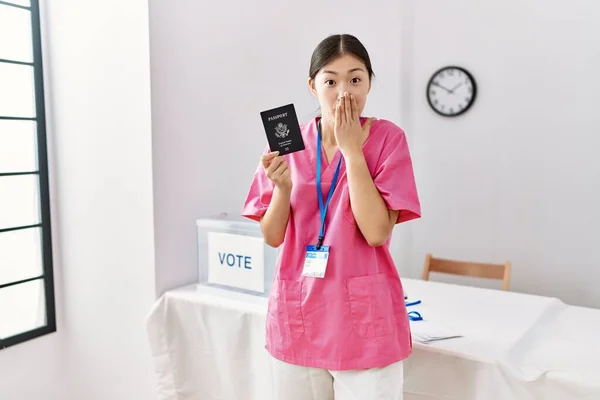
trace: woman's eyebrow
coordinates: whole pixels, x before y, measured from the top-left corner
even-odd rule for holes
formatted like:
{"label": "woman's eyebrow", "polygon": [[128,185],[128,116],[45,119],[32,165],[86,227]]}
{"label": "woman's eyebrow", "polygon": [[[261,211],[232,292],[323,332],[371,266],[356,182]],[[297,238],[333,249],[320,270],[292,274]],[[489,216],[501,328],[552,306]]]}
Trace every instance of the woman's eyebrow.
{"label": "woman's eyebrow", "polygon": [[[337,75],[339,74],[335,71],[329,70],[324,70],[323,73],[326,74],[330,74]],[[351,73],[357,71],[365,71],[361,68],[353,68],[349,70],[348,69],[348,73]]]}

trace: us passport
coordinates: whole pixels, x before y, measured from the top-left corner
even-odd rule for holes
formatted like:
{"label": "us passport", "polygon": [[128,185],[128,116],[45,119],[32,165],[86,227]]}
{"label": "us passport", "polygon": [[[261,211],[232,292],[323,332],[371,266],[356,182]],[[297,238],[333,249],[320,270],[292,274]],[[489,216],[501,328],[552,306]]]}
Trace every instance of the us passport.
{"label": "us passport", "polygon": [[290,104],[261,112],[261,117],[271,152],[278,151],[282,155],[304,150],[305,147],[295,109],[294,104]]}

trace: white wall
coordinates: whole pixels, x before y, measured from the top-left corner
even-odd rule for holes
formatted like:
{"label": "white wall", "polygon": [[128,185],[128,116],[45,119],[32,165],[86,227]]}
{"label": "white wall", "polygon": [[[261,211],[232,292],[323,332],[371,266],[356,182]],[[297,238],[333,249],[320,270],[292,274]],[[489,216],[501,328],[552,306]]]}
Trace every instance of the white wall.
{"label": "white wall", "polygon": [[52,169],[55,242],[56,247],[57,291],[59,298],[59,330],[55,334],[0,351],[0,394],[2,400],[128,399],[135,400],[156,398],[156,387],[144,323],[155,298],[152,196],[151,125],[148,20],[148,7],[145,1],[110,1],[53,0],[44,3],[45,59]]}
{"label": "white wall", "polygon": [[[195,219],[225,212],[238,216],[253,174],[266,141],[259,113],[266,109],[294,102],[301,123],[316,115],[319,103],[311,97],[306,84],[310,59],[314,47],[329,34],[347,32],[357,35],[369,50],[376,76],[366,112],[395,121],[402,126],[400,89],[401,43],[400,4],[392,2],[371,2],[368,14],[377,15],[378,19],[367,18],[364,2],[354,0],[342,3],[333,1],[281,2],[222,2],[203,3],[191,0],[174,2],[150,1],[155,217],[156,234],[157,292],[195,281],[197,277],[196,264]],[[408,226],[397,231],[397,237],[406,236]],[[400,247],[407,242],[398,240],[393,245]]]}
{"label": "white wall", "polygon": [[53,334],[1,350],[0,351],[0,399],[5,400],[61,400],[72,399],[67,394],[66,380],[68,377],[66,372],[67,364],[65,357],[65,348],[60,334]]}
{"label": "white wall", "polygon": [[[157,293],[197,279],[194,218],[224,212],[237,215],[265,139],[258,112],[288,102],[295,103],[302,121],[314,116],[318,104],[309,96],[305,83],[310,55],[317,42],[330,33],[348,32],[356,34],[369,49],[378,76],[366,112],[393,120],[408,132],[423,208],[423,219],[397,229],[392,251],[403,276],[419,277],[426,251],[441,256],[499,262],[509,259],[513,262],[512,290],[556,296],[570,303],[600,306],[600,297],[593,288],[600,277],[599,256],[593,246],[600,234],[600,189],[598,185],[600,163],[592,158],[600,140],[594,133],[600,121],[595,109],[600,91],[594,75],[600,63],[594,22],[600,15],[600,7],[592,0],[569,3],[541,0],[480,2],[464,0],[456,2],[432,1],[373,2],[366,8],[364,2],[341,3],[332,1],[289,4],[274,2],[211,3],[210,7],[190,0],[171,4],[155,1],[150,4],[153,103],[154,173],[156,233]],[[429,109],[425,96],[426,81],[437,68],[449,64],[460,64],[472,71],[480,87],[476,106],[464,116],[454,119],[442,118]]]}
{"label": "white wall", "polygon": [[54,0],[47,3],[50,57],[47,64],[50,72],[54,123],[52,127],[56,154],[56,179],[59,202],[59,236],[64,285],[65,322],[64,339],[68,345],[71,359],[69,381],[74,399],[149,399],[155,397],[154,377],[143,321],[154,301],[153,221],[148,16],[147,2],[141,0],[124,2],[116,0],[97,2],[83,2],[79,0]]}
{"label": "white wall", "polygon": [[[570,303],[600,307],[600,252],[596,251],[600,236],[600,161],[597,150],[600,146],[600,114],[597,110],[600,99],[600,81],[597,77],[600,66],[599,28],[600,4],[594,1],[522,0],[483,2],[460,0],[451,2],[437,1],[413,1],[414,30],[405,60],[410,63],[412,84],[410,119],[413,123],[414,153],[424,217],[414,228],[414,258],[421,261],[427,251],[442,256],[503,262],[506,258],[513,261],[513,290],[556,296]],[[437,116],[426,103],[425,88],[430,75],[438,68],[448,64],[460,64],[472,72],[479,86],[478,98],[472,110],[460,118],[450,119]]]}

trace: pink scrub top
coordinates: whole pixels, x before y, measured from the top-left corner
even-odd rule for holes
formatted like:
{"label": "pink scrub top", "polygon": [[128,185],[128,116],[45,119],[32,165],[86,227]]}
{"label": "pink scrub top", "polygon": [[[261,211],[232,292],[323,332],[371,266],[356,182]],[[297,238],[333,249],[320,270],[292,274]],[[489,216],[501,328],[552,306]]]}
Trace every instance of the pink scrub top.
{"label": "pink scrub top", "polygon": [[[291,210],[284,241],[281,246],[274,280],[270,291],[266,324],[266,349],[275,358],[292,364],[334,370],[361,369],[385,366],[404,359],[410,355],[412,348],[410,329],[401,281],[389,250],[389,239],[383,246],[371,247],[361,233],[352,212],[345,166],[342,160],[339,178],[328,207],[323,245],[331,248],[324,278],[302,276],[307,245],[317,245],[321,223],[316,184],[317,123],[320,116],[300,126],[306,150],[285,155],[290,170],[293,187],[291,198]],[[399,211],[397,224],[420,217],[420,208],[407,141],[403,130],[388,120],[377,120],[373,124],[363,150],[372,177],[388,208]],[[241,215],[259,222],[271,202],[274,186],[260,164],[254,175]],[[339,149],[329,164],[322,149],[322,187],[324,200],[328,194],[341,153]],[[367,119],[361,116],[361,124]]]}

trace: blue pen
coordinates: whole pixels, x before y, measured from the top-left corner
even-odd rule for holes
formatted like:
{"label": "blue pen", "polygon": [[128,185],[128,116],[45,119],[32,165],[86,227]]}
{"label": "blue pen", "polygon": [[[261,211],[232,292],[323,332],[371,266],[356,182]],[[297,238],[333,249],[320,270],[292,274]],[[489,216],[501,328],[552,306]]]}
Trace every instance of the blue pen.
{"label": "blue pen", "polygon": [[421,304],[421,300],[416,300],[418,301],[410,302],[405,304],[407,308],[408,307],[416,305]]}
{"label": "blue pen", "polygon": [[423,320],[423,319],[420,313],[416,311],[412,311],[408,313],[408,317],[410,321],[419,321]]}
{"label": "blue pen", "polygon": [[[423,318],[421,314],[417,311],[411,311],[407,313],[410,321],[419,321],[423,320]],[[421,300],[417,300],[417,301],[405,303],[406,307],[414,306],[417,305],[421,304]]]}

